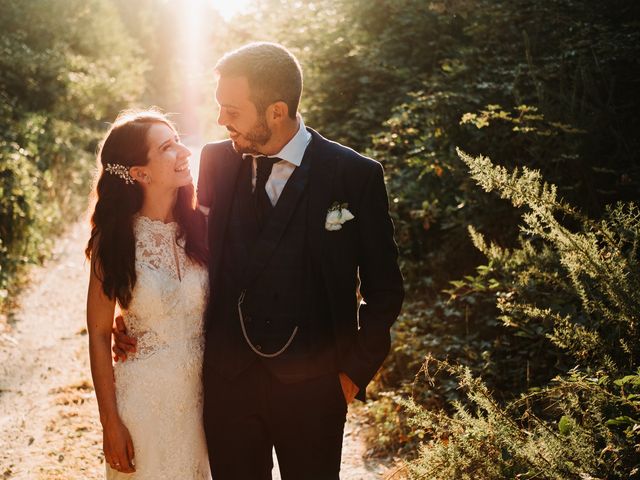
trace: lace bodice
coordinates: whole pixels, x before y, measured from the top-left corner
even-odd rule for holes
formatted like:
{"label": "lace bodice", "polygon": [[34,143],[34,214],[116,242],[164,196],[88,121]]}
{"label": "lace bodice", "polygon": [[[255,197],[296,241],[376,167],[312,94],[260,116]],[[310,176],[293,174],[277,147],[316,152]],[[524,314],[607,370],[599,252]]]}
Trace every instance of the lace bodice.
{"label": "lace bodice", "polygon": [[143,216],[138,216],[134,221],[134,233],[136,240],[136,262],[147,265],[157,271],[161,271],[175,279],[181,280],[181,272],[183,271],[188,258],[184,250],[184,239],[176,240],[179,225],[175,222],[165,223],[158,220],[153,220]]}
{"label": "lace bodice", "polygon": [[138,345],[137,352],[132,358],[144,358],[169,345],[202,340],[203,316],[207,300],[208,278],[206,268],[196,264],[189,259],[184,249],[184,238],[176,241],[179,225],[174,222],[168,224],[139,215],[134,220],[134,233],[136,241],[136,254],[135,263],[137,278],[129,307],[122,312],[129,333],[137,339]]}

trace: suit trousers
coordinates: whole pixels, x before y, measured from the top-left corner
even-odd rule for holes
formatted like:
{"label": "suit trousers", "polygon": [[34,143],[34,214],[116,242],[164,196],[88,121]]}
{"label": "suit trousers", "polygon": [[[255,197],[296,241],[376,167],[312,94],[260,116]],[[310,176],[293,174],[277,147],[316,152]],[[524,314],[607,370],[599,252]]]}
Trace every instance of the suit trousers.
{"label": "suit trousers", "polygon": [[273,466],[271,449],[275,448],[282,480],[339,480],[344,425],[346,419],[347,407],[337,372],[294,383],[282,383],[259,361],[257,361],[232,380],[215,371],[215,367],[205,366],[204,379],[204,407],[203,416],[213,480],[270,480]]}

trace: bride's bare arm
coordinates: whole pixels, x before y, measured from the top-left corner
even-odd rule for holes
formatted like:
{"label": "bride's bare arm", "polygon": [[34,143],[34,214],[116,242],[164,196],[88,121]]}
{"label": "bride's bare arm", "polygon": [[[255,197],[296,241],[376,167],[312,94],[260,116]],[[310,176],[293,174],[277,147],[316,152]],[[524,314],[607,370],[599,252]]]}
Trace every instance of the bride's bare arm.
{"label": "bride's bare arm", "polygon": [[94,260],[92,263],[87,302],[87,322],[92,376],[98,402],[101,422],[106,422],[109,418],[117,416],[115,393],[115,388],[113,380],[113,370],[110,353],[111,345],[111,327],[115,306],[115,300],[110,299],[104,294],[101,281],[96,274]]}
{"label": "bride's bare arm", "polygon": [[103,291],[102,282],[96,273],[100,268],[92,258],[91,272],[87,298],[87,321],[91,369],[94,386],[98,403],[100,418],[103,428],[103,439],[105,459],[113,468],[122,472],[133,472],[133,445],[128,431],[122,422],[117,411],[115,388],[111,355],[111,337],[113,317],[115,309],[115,300],[107,297]]}

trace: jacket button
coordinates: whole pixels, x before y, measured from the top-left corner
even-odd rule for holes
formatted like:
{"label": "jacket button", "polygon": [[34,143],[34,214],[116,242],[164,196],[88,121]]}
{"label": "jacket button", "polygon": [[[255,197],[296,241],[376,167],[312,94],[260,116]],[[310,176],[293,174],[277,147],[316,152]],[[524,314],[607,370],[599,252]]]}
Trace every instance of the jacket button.
{"label": "jacket button", "polygon": [[256,345],[255,348],[259,351],[263,350],[262,349],[262,346],[260,345]]}
{"label": "jacket button", "polygon": [[271,324],[271,320],[269,319],[268,318],[265,322],[267,326],[270,326]]}

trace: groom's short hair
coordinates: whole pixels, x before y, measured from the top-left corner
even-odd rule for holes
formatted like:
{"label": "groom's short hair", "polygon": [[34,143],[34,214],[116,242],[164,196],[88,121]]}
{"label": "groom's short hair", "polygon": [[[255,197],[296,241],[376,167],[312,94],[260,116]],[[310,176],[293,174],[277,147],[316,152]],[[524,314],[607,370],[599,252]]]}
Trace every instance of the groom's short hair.
{"label": "groom's short hair", "polygon": [[267,107],[275,102],[282,101],[287,104],[290,118],[294,119],[299,105],[303,84],[301,67],[295,56],[283,46],[275,43],[265,42],[251,43],[225,54],[217,63],[215,67],[215,72],[222,77],[243,76],[247,78],[251,93],[251,98],[259,113],[264,113]]}

